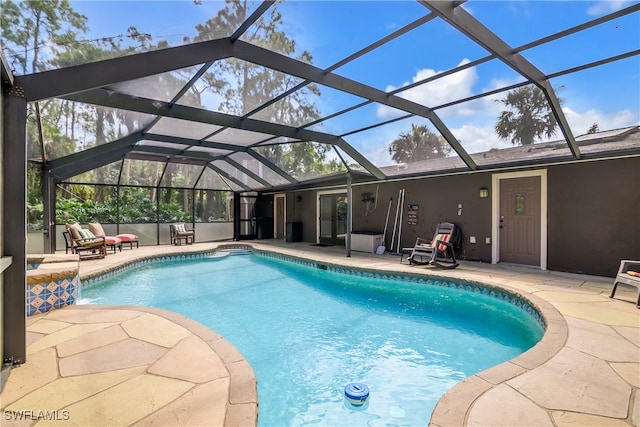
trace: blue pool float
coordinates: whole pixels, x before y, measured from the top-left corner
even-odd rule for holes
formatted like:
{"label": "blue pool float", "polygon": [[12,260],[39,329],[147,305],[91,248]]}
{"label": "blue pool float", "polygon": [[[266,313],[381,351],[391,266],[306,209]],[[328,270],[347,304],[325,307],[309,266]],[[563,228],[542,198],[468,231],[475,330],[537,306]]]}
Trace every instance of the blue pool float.
{"label": "blue pool float", "polygon": [[350,383],[345,386],[344,390],[344,394],[347,401],[353,405],[358,406],[363,405],[369,398],[369,389],[366,384],[360,383]]}

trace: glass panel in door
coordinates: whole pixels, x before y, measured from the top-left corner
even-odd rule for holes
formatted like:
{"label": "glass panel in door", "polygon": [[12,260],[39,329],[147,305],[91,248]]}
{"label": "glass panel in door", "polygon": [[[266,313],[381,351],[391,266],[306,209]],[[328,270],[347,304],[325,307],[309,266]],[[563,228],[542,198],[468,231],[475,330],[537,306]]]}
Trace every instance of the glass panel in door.
{"label": "glass panel in door", "polygon": [[344,244],[346,232],[347,220],[347,199],[346,194],[329,194],[320,196],[320,220],[319,239],[320,243],[331,244]]}

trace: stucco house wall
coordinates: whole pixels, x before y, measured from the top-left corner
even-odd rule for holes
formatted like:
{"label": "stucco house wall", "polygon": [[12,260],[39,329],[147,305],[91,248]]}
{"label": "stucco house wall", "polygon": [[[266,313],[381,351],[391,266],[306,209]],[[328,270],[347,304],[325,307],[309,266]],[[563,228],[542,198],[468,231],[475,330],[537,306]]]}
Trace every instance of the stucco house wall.
{"label": "stucco house wall", "polygon": [[[547,169],[547,207],[548,269],[552,270],[608,276],[614,277],[621,259],[640,259],[640,157],[632,157],[547,166],[532,169]],[[492,236],[491,197],[479,198],[480,187],[491,189],[492,172],[476,173],[402,180],[377,184],[353,185],[353,231],[383,231],[390,199],[393,198],[386,241],[387,248],[395,252],[398,236],[392,248],[391,239],[399,191],[405,189],[403,224],[400,247],[413,246],[417,237],[432,237],[437,223],[447,221],[457,223],[465,234],[461,258],[474,261],[492,262],[492,244],[485,241]],[[303,223],[303,241],[313,243],[317,242],[317,190],[291,192],[287,194],[287,221],[299,221]],[[406,206],[418,205],[417,225],[407,224]],[[366,205],[361,199],[362,193],[377,195],[377,205]],[[470,243],[470,236],[476,237],[476,244]],[[345,191],[346,187],[336,188],[336,192]]]}

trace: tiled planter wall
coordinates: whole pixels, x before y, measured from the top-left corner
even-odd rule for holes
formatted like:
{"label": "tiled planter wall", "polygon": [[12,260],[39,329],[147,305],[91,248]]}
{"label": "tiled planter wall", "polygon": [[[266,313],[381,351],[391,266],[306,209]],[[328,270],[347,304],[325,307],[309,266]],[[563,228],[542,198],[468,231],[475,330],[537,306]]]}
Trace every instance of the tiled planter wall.
{"label": "tiled planter wall", "polygon": [[27,277],[26,294],[26,312],[27,316],[46,313],[52,310],[76,303],[79,281],[79,273],[77,268],[75,269],[64,269],[60,271],[55,271],[43,273],[37,273],[37,270],[28,271]]}

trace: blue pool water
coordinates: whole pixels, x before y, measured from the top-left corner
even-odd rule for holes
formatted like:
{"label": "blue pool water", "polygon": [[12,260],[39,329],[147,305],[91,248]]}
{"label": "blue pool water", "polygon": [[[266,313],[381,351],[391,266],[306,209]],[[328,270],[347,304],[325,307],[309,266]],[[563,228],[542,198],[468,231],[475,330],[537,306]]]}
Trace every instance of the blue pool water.
{"label": "blue pool water", "polygon": [[[328,426],[426,425],[438,399],[463,378],[513,358],[534,345],[543,336],[543,329],[535,319],[513,305],[485,295],[442,287],[408,282],[365,278],[337,273],[255,255],[236,255],[217,258],[163,262],[148,264],[82,289],[81,301],[99,304],[127,304],[153,306],[178,312],[204,324],[221,334],[241,351],[253,368],[258,380],[259,426],[307,425]],[[344,386],[352,382],[365,383],[370,391],[370,400],[358,409],[346,402],[343,395]]]}

